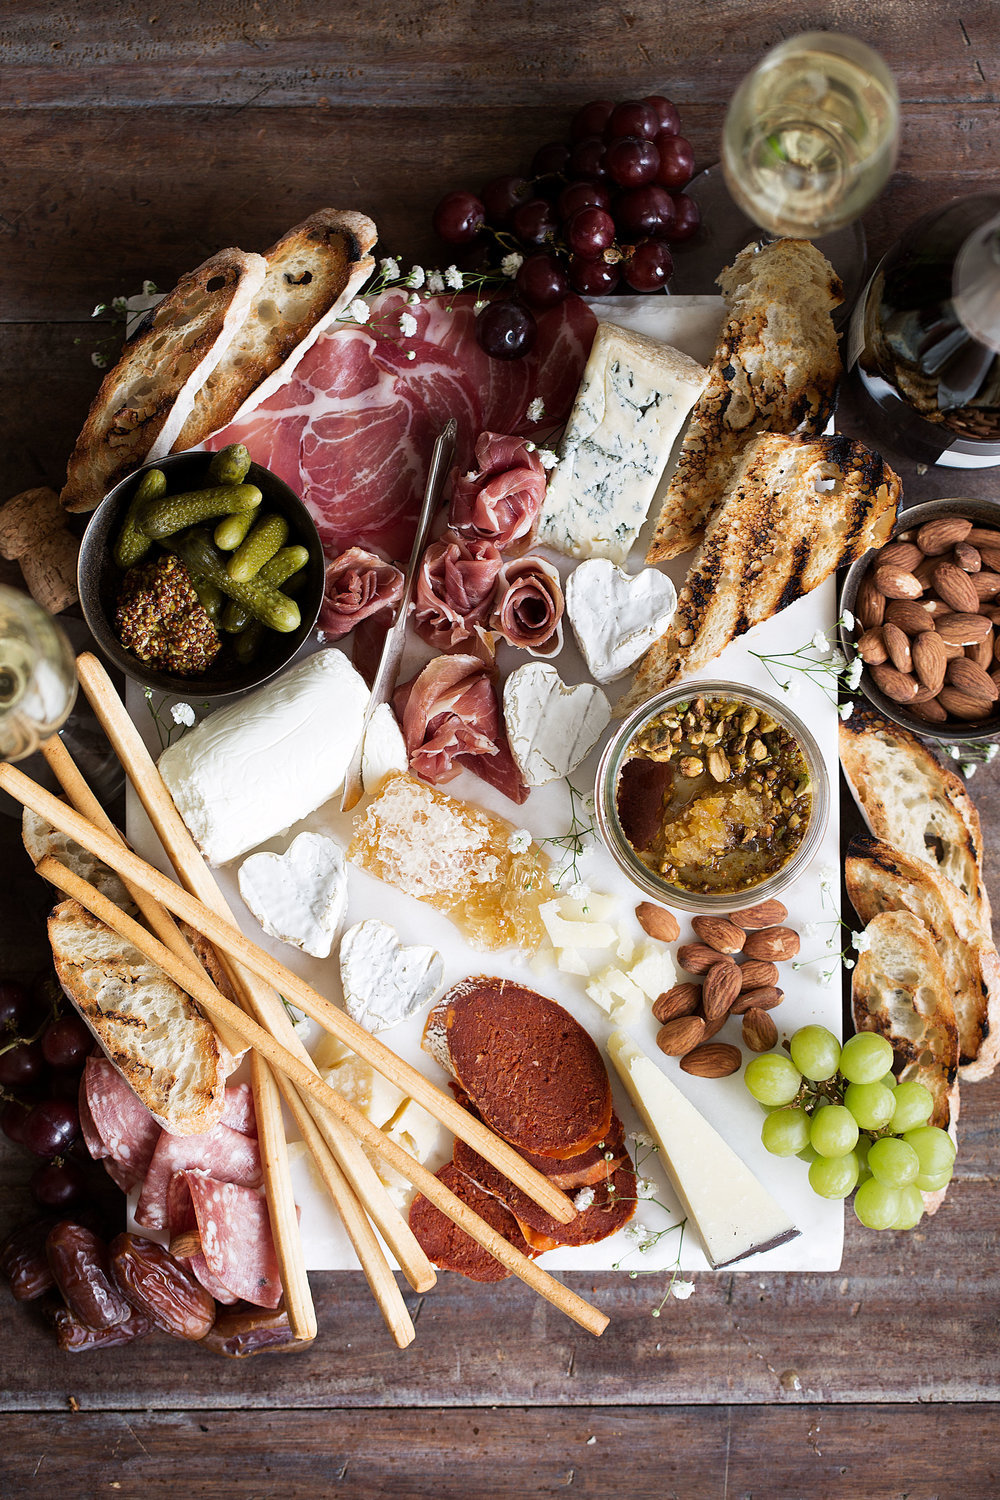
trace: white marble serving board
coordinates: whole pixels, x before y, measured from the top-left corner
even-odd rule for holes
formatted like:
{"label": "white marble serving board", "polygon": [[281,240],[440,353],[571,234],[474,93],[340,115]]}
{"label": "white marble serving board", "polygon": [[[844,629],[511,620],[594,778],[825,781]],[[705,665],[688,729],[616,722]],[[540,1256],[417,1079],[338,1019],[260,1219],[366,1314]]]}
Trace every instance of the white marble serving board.
{"label": "white marble serving board", "polygon": [[[839,898],[839,820],[836,709],[819,686],[794,678],[790,706],[809,725],[823,749],[831,785],[830,816],[824,839],[810,867],[783,898],[789,909],[789,923],[803,935],[799,966],[783,965],[784,1003],[773,1015],[783,1036],[812,1021],[841,1032],[841,994],[837,903]],[[715,1081],[690,1077],[655,1048],[656,1023],[649,1012],[630,1032],[750,1166],[800,1227],[800,1237],[735,1267],[746,1272],[833,1271],[840,1266],[843,1240],[843,1204],[818,1199],[809,1189],[804,1162],[770,1157],[759,1142],[761,1112],[736,1075]],[[563,1004],[603,1047],[612,1027],[585,992],[586,979],[552,970],[539,976],[516,950],[487,955],[471,949],[446,916],[392,889],[351,865],[346,926],[373,916],[392,922],[404,943],[432,943],[443,955],[446,987],[469,974],[490,973],[520,980]],[[780,653],[807,643],[818,629],[833,633],[836,591],[833,579],[730,647],[702,676],[776,690],[765,666],[750,653]],[[721,298],[610,298],[596,309],[600,315],[676,344],[702,360],[709,359],[722,313]],[[308,1162],[295,1153],[293,1173],[308,1266],[313,1269],[357,1269],[354,1253]],[[536,789],[519,808],[466,771],[445,790],[487,808],[542,839],[566,832],[571,797],[564,781]],[[541,1263],[550,1270],[607,1271],[624,1259],[623,1270],[654,1271],[674,1264],[677,1235],[668,1235],[642,1256],[622,1233],[595,1245],[549,1252]],[[337,1004],[342,1000],[336,954],[319,961],[265,936],[239,898],[235,863],[215,873],[245,932]],[[615,892],[637,940],[644,938],[632,913],[640,895],[597,841],[579,862],[580,875],[594,891]],[[640,1152],[639,1172],[654,1182],[659,1203],[640,1202],[636,1220],[658,1231],[679,1217],[674,1196],[654,1154]],[[260,847],[282,852],[301,829],[320,830],[347,845],[353,817],[339,814],[339,799]],[[444,1073],[420,1047],[423,1015],[380,1037],[443,1088]],[[128,836],[139,853],[166,870],[166,858],[131,790],[128,807]],[[141,689],[129,683],[128,706],[151,750],[158,750],[157,732]],[[570,631],[556,665],[567,684],[590,680]],[[680,1266],[691,1273],[710,1269],[693,1225],[685,1235]],[[643,1128],[609,1064],[616,1106],[630,1132]],[[571,780],[590,793],[601,750],[615,723]],[[431,653],[414,639],[400,671],[404,681]],[[525,657],[503,645],[498,661],[503,675]],[[629,571],[639,571],[647,542],[643,534],[632,555]],[[739,1020],[732,1020],[718,1038],[739,1042]],[[690,559],[681,559],[669,569],[678,582]],[[433,1169],[450,1155],[450,1139],[444,1140],[440,1159],[428,1162]],[[691,937],[689,919],[682,915],[681,942]],[[552,554],[565,577],[573,565]],[[612,700],[627,684],[627,679],[609,689]],[[612,960],[595,953],[595,969]],[[312,1046],[320,1034],[314,1026],[308,1041]],[[201,714],[195,689],[190,700]]]}

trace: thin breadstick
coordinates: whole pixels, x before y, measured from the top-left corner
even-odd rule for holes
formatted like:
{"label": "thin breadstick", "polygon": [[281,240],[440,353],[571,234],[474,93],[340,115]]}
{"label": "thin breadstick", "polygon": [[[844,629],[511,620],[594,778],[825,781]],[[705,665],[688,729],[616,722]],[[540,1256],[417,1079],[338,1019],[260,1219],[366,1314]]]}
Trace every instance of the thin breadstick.
{"label": "thin breadstick", "polygon": [[261,977],[365,1060],[404,1093],[408,1094],[524,1191],[558,1222],[570,1223],[576,1212],[570,1200],[508,1145],[390,1049],[244,935],[135,854],[108,837],[10,763],[0,764],[0,787],[81,844],[123,877],[140,886],[211,942]]}
{"label": "thin breadstick", "polygon": [[[212,1018],[224,1020],[277,1071],[283,1073],[335,1115],[486,1251],[552,1304],[592,1334],[600,1335],[608,1324],[608,1318],[524,1256],[445,1187],[443,1183],[369,1121],[365,1116],[271,1037],[269,1033],[216,990],[210,980],[176,958],[161,942],[83,879],[49,855],[37,865],[37,873],[76,900],[142,952],[197,1001]],[[4,778],[9,791],[11,778]]]}

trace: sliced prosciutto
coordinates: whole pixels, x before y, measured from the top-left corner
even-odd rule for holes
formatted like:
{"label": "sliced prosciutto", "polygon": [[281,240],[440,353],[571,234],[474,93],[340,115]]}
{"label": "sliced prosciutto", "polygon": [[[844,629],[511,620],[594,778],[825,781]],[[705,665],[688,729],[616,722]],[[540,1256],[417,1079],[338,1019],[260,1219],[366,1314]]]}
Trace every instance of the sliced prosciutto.
{"label": "sliced prosciutto", "polygon": [[420,561],[415,591],[413,624],[417,634],[435,649],[444,652],[453,651],[467,643],[485,659],[492,659],[492,643],[485,630],[502,564],[500,552],[492,541],[474,537],[469,539],[446,533],[442,539],[428,545]]}
{"label": "sliced prosciutto", "polygon": [[465,474],[456,469],[453,474],[449,524],[452,530],[467,537],[489,541],[502,552],[512,555],[525,552],[535,535],[546,486],[545,471],[536,453],[529,449],[524,439],[487,431],[479,435],[475,449],[476,468]]}
{"label": "sliced prosciutto", "polygon": [[116,1184],[126,1193],[143,1180],[161,1133],[160,1127],[138,1097],[106,1058],[92,1056],[87,1059],[83,1077],[83,1088],[93,1130],[105,1149],[106,1167]]}
{"label": "sliced prosciutto", "polygon": [[209,1133],[198,1136],[179,1137],[162,1132],[152,1155],[135,1212],[136,1222],[147,1228],[162,1229],[167,1226],[167,1199],[171,1179],[176,1172],[196,1170],[221,1180],[255,1188],[262,1182],[260,1151],[255,1138],[220,1124]]}
{"label": "sliced prosciutto", "polygon": [[170,1206],[177,1220],[177,1230],[171,1223],[171,1234],[197,1231],[201,1251],[188,1258],[192,1272],[217,1299],[231,1304],[240,1299],[271,1310],[278,1306],[282,1293],[279,1269],[265,1200],[250,1187],[213,1178],[205,1173],[192,1170],[175,1175],[170,1186]]}
{"label": "sliced prosciutto", "polygon": [[404,572],[378,555],[357,546],[348,549],[327,566],[324,599],[317,626],[329,642],[340,639],[368,617],[385,612],[388,619],[403,593]]}
{"label": "sliced prosciutto", "polygon": [[[480,349],[475,337],[475,297],[465,294],[429,297],[410,307],[403,292],[386,292],[372,301],[368,324],[341,324],[320,337],[297,367],[291,380],[257,409],[208,440],[213,450],[235,441],[244,442],[255,460],[273,470],[301,496],[316,519],[326,554],[332,558],[354,545],[379,551],[404,564],[409,555],[434,441],[448,419],[455,416],[459,428],[457,462],[462,473],[471,467],[476,436],[486,430],[532,437],[551,430],[566,421],[582,375],[597,324],[592,311],[575,295],[537,317],[538,334],[533,351],[519,360],[493,360]],[[545,411],[541,425],[529,419],[528,408],[540,398]],[[406,313],[418,326],[413,336],[403,336],[399,319]]]}
{"label": "sliced prosciutto", "polygon": [[394,696],[394,708],[401,722],[412,774],[435,785],[450,781],[464,768],[470,770],[519,804],[529,795],[512,757],[505,733],[495,688],[484,664],[474,656],[454,655],[434,658],[414,679],[400,687]]}
{"label": "sliced prosciutto", "polygon": [[541,557],[531,556],[513,560],[504,564],[497,581],[497,589],[489,623],[510,645],[524,649],[536,656],[556,655],[562,648],[562,621],[565,605],[559,573],[553,565]]}

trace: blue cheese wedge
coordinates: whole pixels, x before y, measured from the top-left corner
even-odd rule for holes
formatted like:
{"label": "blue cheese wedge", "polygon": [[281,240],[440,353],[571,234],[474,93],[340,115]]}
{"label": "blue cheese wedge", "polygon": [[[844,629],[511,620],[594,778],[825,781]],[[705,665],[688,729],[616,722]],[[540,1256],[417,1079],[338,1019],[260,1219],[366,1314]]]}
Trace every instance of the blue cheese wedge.
{"label": "blue cheese wedge", "polygon": [[565,685],[554,666],[533,661],[515,669],[506,680],[503,693],[503,712],[511,752],[526,784],[535,787],[568,775],[586,758],[610,721],[610,704],[602,690],[590,684]]}
{"label": "blue cheese wedge", "polygon": [[789,1216],[705,1119],[647,1055],[620,1029],[609,1037],[608,1053],[639,1114],[658,1144],[665,1169],[690,1219],[696,1226],[712,1266],[718,1268],[777,1247],[801,1233]]}
{"label": "blue cheese wedge", "polygon": [[669,345],[606,323],[599,326],[560,450],[559,461],[550,478],[540,521],[538,542],[576,558],[602,557],[623,565],[644,522],[676,438],[709,377],[702,366]]}
{"label": "blue cheese wedge", "polygon": [[677,604],[676,590],[670,578],[652,567],[632,576],[605,558],[593,558],[580,563],[568,577],[565,594],[566,612],[590,674],[600,684],[621,678],[657,639],[665,633]]}
{"label": "blue cheese wedge", "polygon": [[346,1008],[351,1018],[373,1032],[389,1029],[408,1019],[429,1003],[441,986],[443,978],[443,961],[440,954],[429,946],[404,946],[392,926],[377,919],[370,919],[349,928],[340,945],[340,970]]}
{"label": "blue cheese wedge", "polygon": [[237,875],[241,898],[268,935],[288,943],[317,958],[327,958],[345,915],[347,899],[347,876],[343,850],[330,837],[306,831],[298,836],[284,853],[262,852],[247,857]]}

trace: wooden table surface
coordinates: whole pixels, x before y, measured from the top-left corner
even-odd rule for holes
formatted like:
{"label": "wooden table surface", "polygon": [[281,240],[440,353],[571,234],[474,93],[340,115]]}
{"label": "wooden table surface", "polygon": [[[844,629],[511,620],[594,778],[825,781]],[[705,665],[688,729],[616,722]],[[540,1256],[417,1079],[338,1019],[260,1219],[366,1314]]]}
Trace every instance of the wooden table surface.
{"label": "wooden table surface", "polygon": [[[100,1355],[60,1357],[39,1322],[0,1290],[0,1497],[279,1496],[515,1497],[557,1494],[702,1497],[980,1497],[1000,1495],[998,1312],[1000,1308],[997,1079],[964,1090],[957,1175],[941,1213],[911,1234],[878,1236],[849,1222],[841,1273],[824,1275],[703,1274],[693,1297],[652,1318],[653,1287],[612,1274],[568,1278],[612,1317],[603,1339],[591,1339],[516,1282],[484,1290],[446,1274],[427,1298],[409,1297],[419,1337],[406,1354],[392,1349],[360,1274],[313,1277],[322,1336],[302,1355],[230,1364],[164,1338]],[[137,290],[147,276],[162,286],[224,244],[259,250],[318,205],[357,207],[377,219],[385,251],[438,263],[428,215],[442,191],[527,165],[535,146],[563,134],[570,113],[587,98],[665,92],[678,102],[700,166],[714,161],[725,104],[740,76],[781,37],[816,26],[855,32],[877,46],[897,76],[903,106],[899,169],[865,222],[877,253],[911,217],[955,195],[997,185],[1000,13],[995,0],[841,0],[793,6],[773,0],[675,0],[671,6],[556,0],[428,0],[416,7],[380,0],[356,8],[314,0],[124,0],[57,5],[8,0],[1,32],[0,260],[0,499],[34,483],[56,483],[95,388],[93,305]],[[0,954],[7,968],[38,942],[45,903],[7,822],[0,843]],[[995,492],[996,474],[919,473],[906,457],[894,453],[909,499]],[[1000,762],[972,783],[985,824],[993,905],[1000,910]],[[3,1149],[1,1228],[24,1211],[24,1157]]]}

